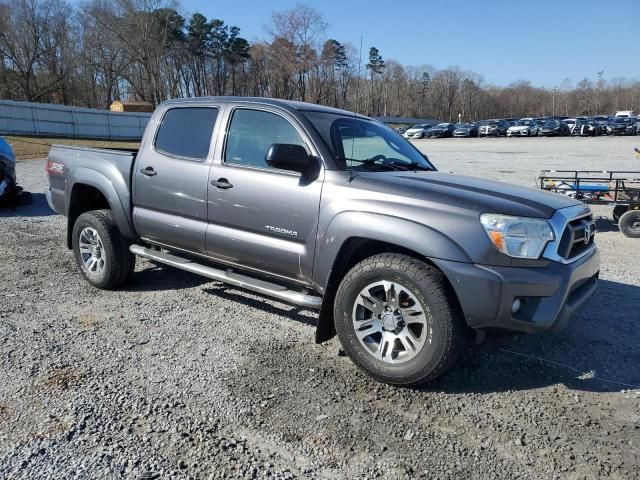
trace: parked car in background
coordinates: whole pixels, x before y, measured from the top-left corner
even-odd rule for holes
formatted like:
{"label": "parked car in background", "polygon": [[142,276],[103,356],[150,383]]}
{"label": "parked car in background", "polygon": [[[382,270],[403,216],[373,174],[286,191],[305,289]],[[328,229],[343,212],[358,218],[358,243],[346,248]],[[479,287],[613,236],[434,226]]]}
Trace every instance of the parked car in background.
{"label": "parked car in background", "polygon": [[478,126],[474,123],[459,123],[461,124],[456,124],[453,133],[453,137],[478,137]]}
{"label": "parked car in background", "polygon": [[430,124],[416,124],[407,129],[402,135],[406,138],[425,138],[427,132],[434,126]]}
{"label": "parked car in background", "polygon": [[490,120],[486,120],[480,123],[478,136],[482,137],[487,136],[492,136],[496,137],[501,136],[506,136],[507,130],[510,125],[506,120],[498,119],[494,119]]}
{"label": "parked car in background", "polygon": [[615,117],[618,118],[618,117],[623,118],[628,118],[635,117],[634,111],[630,110],[625,110],[627,111],[618,111],[615,113]]}
{"label": "parked car in background", "polygon": [[576,125],[576,118],[567,118],[560,121],[566,125],[567,125],[570,134],[572,134],[574,129]]}
{"label": "parked car in background", "polygon": [[635,118],[625,117],[616,117],[607,127],[607,135],[635,135],[638,131]]}
{"label": "parked car in background", "polygon": [[609,122],[614,118],[610,116],[598,115],[593,117],[594,122],[601,127],[602,133],[602,134],[606,134],[606,128],[609,123]]}
{"label": "parked car in background", "polygon": [[566,136],[570,135],[570,131],[568,125],[558,120],[547,120],[539,129],[539,136]]}
{"label": "parked car in background", "polygon": [[551,117],[542,117],[538,118],[534,118],[535,123],[538,125],[538,133],[536,134],[540,135],[540,127],[546,123],[548,121],[554,119]]}
{"label": "parked car in background", "polygon": [[602,135],[606,133],[606,126],[599,123],[592,119],[582,119],[578,120],[572,133],[572,135],[577,136],[591,136]]}
{"label": "parked car in background", "polygon": [[400,127],[395,127],[393,130],[400,134],[404,134],[408,128],[409,127],[403,126],[398,126]]}
{"label": "parked car in background", "polygon": [[451,123],[441,123],[428,130],[426,133],[426,138],[449,138],[453,136],[453,132],[455,129],[455,124]]}
{"label": "parked car in background", "polygon": [[533,136],[537,135],[538,131],[538,126],[536,122],[531,118],[524,118],[519,120],[516,125],[508,128],[507,132],[507,136]]}

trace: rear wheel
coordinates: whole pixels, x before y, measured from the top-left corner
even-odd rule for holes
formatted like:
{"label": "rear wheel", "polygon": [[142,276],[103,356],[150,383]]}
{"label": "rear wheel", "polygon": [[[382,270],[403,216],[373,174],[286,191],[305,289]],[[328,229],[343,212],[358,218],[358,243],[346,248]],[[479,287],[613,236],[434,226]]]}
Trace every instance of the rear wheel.
{"label": "rear wheel", "polygon": [[75,259],[79,269],[86,280],[93,286],[103,289],[110,289],[118,287],[129,279],[135,267],[135,256],[129,252],[127,243],[120,233],[111,210],[97,210],[86,212],[79,216],[73,227],[72,242]]}
{"label": "rear wheel", "polygon": [[345,351],[358,367],[374,378],[382,382],[398,385],[414,385],[428,382],[442,374],[455,360],[463,348],[466,338],[466,329],[460,309],[454,294],[441,272],[426,263],[404,255],[396,254],[381,254],[366,259],[358,264],[344,277],[337,291],[334,309],[335,324],[339,339]]}
{"label": "rear wheel", "polygon": [[626,212],[627,212],[629,207],[626,205],[616,205],[613,210],[613,217],[614,221],[618,222],[621,216]]}
{"label": "rear wheel", "polygon": [[626,236],[632,238],[640,238],[640,210],[629,210],[620,217],[618,223],[619,228],[622,233]]}

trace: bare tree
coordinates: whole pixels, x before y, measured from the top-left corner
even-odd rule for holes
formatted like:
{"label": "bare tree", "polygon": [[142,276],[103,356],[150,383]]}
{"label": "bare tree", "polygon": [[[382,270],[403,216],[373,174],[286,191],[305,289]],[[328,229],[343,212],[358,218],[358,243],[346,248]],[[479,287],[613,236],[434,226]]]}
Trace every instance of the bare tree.
{"label": "bare tree", "polygon": [[307,77],[317,59],[317,48],[323,39],[327,25],[320,13],[308,5],[298,4],[293,9],[282,12],[275,12],[272,17],[272,25],[269,29],[273,39],[283,39],[293,47],[294,54],[293,61],[297,78],[296,83],[300,99],[305,102],[306,97]]}
{"label": "bare tree", "polygon": [[[67,21],[71,10],[69,5],[60,0],[11,0],[2,5],[2,18],[0,22],[0,54],[3,58],[3,62],[12,72],[7,77],[7,89],[15,95],[20,96],[30,101],[37,101],[60,88],[64,88],[63,84],[69,72],[67,62],[70,33]],[[64,97],[58,100],[64,102],[68,100]]]}
{"label": "bare tree", "polygon": [[325,38],[327,24],[319,12],[306,5],[275,13],[267,30],[268,38],[251,44],[243,38],[239,27],[195,13],[187,19],[182,16],[179,5],[171,0],[88,0],[70,5],[63,0],[0,0],[0,97],[5,98],[105,108],[115,99],[142,99],[156,104],[171,97],[231,94],[265,96],[307,101],[366,112],[372,115],[390,115],[437,118],[452,121],[460,114],[467,120],[559,114],[567,115],[605,113],[620,109],[640,110],[640,84],[637,80],[621,78],[606,80],[600,71],[596,79],[585,78],[574,87],[568,79],[552,90],[519,80],[507,86],[485,85],[481,76],[454,66],[439,70],[429,65],[405,66],[391,59],[384,59],[377,48],[371,47],[364,68],[354,48],[337,40]]}

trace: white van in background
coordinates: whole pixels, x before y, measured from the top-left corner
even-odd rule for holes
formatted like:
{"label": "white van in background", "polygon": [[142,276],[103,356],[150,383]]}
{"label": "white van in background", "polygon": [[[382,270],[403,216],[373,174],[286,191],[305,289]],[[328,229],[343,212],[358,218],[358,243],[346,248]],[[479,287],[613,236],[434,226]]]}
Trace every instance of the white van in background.
{"label": "white van in background", "polygon": [[628,118],[633,117],[635,116],[633,111],[628,110],[626,111],[618,111],[615,113],[615,117],[623,117]]}

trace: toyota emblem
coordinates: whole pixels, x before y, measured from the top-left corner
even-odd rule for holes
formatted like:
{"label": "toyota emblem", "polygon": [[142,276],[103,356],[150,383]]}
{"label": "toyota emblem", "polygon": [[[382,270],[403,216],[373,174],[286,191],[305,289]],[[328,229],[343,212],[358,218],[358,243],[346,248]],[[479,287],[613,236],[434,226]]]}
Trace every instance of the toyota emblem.
{"label": "toyota emblem", "polygon": [[584,236],[584,241],[585,245],[588,245],[593,235],[593,225],[590,223],[586,222],[584,228],[585,231]]}

